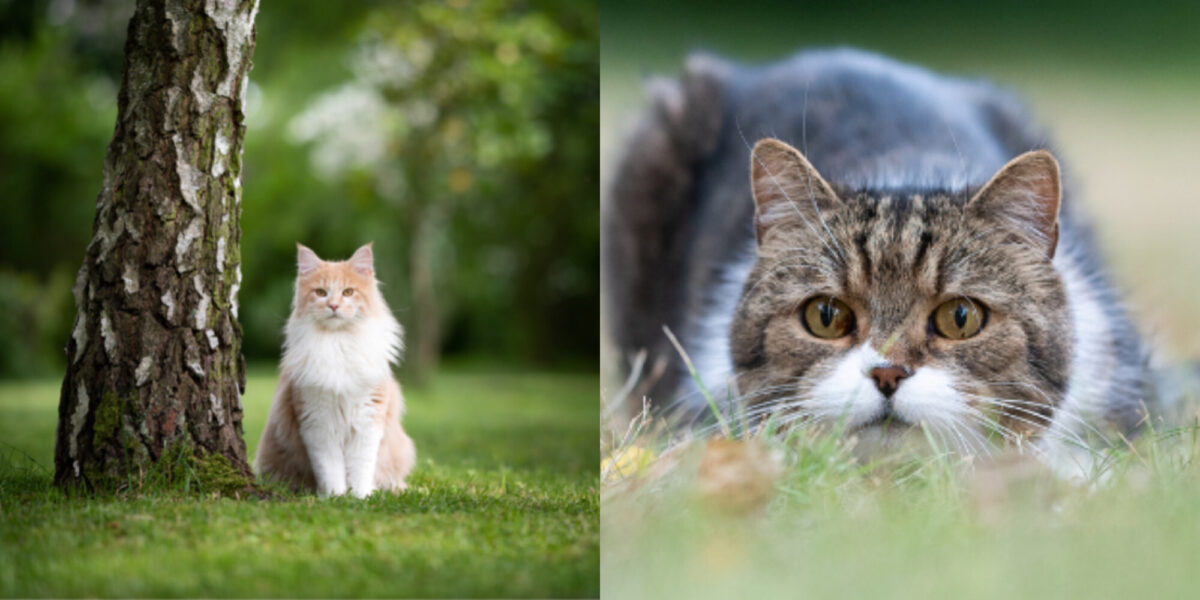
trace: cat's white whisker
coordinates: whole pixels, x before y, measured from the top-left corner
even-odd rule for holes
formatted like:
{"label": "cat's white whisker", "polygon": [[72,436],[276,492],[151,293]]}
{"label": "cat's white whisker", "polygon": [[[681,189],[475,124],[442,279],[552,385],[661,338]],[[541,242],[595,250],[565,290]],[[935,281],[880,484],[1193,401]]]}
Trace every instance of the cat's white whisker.
{"label": "cat's white whisker", "polygon": [[[1089,443],[1078,434],[1070,430],[1054,431],[1050,426],[1053,421],[1041,414],[1022,407],[1006,404],[1003,400],[991,398],[973,398],[994,405],[1004,410],[1007,417],[1026,424],[1034,428],[1040,438],[1047,439],[1057,439],[1075,446],[1084,447],[1090,447]],[[1006,411],[1014,411],[1021,414],[1016,414]]]}
{"label": "cat's white whisker", "polygon": [[1027,451],[1033,452],[1041,459],[1046,460],[1049,458],[1045,451],[1035,444],[1030,443],[1028,444],[1024,443],[1025,437],[1000,424],[988,419],[980,413],[973,417],[976,423],[997,433],[1012,447],[1015,447],[1018,452],[1023,454]]}
{"label": "cat's white whisker", "polygon": [[[1094,434],[1107,444],[1112,444],[1111,440],[1096,427],[1079,416],[1059,408],[1054,408],[1052,416],[1048,417],[1033,409],[1044,408],[1048,405],[1025,400],[1010,399],[984,396],[979,398],[986,400],[995,405],[1005,409],[1014,410],[1029,415],[1030,417],[1043,420],[1039,427],[1048,427],[1055,421],[1063,418],[1070,419],[1082,426],[1090,433]],[[1083,438],[1077,433],[1072,432],[1082,444]]]}
{"label": "cat's white whisker", "polygon": [[[1065,407],[1055,406],[1053,419],[1064,418],[1069,419],[1097,436],[1107,445],[1113,445],[1113,441],[1093,424]],[[1049,403],[1051,399],[1045,392],[1026,382],[988,382],[989,385],[998,386],[1017,386],[1032,390]],[[1032,401],[1016,399],[1005,399],[1005,401],[1016,405],[1039,407],[1043,405]]]}

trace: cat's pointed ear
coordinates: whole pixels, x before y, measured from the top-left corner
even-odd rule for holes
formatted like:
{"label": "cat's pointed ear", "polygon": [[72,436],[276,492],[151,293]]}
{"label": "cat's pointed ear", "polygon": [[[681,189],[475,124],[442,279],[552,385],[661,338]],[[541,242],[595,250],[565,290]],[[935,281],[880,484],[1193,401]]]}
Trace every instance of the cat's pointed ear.
{"label": "cat's pointed ear", "polygon": [[968,203],[966,209],[968,215],[1000,223],[1008,227],[1050,258],[1054,257],[1059,233],[1058,216],[1061,198],[1060,172],[1058,163],[1050,152],[1043,150],[1035,150],[1016,157],[1003,167]]}
{"label": "cat's pointed ear", "polygon": [[297,263],[299,275],[305,275],[312,272],[318,268],[322,263],[321,259],[313,251],[304,245],[297,243]]}
{"label": "cat's pointed ear", "polygon": [[350,265],[361,274],[370,276],[374,276],[372,243],[368,243],[357,250],[349,261]]}
{"label": "cat's pointed ear", "polygon": [[840,201],[834,191],[811,164],[798,150],[779,140],[767,138],[757,142],[751,153],[751,185],[756,207],[756,237],[760,245],[771,228],[783,223],[814,224],[821,220],[821,212],[835,207]]}

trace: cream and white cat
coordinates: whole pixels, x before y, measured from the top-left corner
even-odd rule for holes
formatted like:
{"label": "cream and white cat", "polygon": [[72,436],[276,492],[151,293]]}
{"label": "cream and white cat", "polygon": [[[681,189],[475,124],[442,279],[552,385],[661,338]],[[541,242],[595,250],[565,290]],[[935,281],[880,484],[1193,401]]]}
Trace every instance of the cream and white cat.
{"label": "cream and white cat", "polygon": [[295,489],[315,491],[324,496],[350,493],[363,498],[378,489],[401,492],[415,461],[415,446],[400,425],[405,403],[390,367],[398,361],[402,348],[402,329],[386,305],[375,280],[371,244],[359,248],[350,260],[342,262],[323,261],[310,249],[298,244],[298,274],[291,316],[286,325],[281,377],[256,457],[256,469],[264,478],[286,482]]}

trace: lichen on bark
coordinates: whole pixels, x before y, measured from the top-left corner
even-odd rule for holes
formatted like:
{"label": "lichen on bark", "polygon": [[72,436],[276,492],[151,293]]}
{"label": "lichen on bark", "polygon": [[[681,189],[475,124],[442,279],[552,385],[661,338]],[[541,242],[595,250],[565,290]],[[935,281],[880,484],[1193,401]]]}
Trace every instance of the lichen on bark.
{"label": "lichen on bark", "polygon": [[161,461],[181,460],[177,455],[186,451],[196,473],[215,463],[223,477],[234,471],[247,481],[250,473],[242,437],[240,393],[244,392],[244,362],[241,355],[241,329],[236,316],[236,293],[240,278],[240,158],[244,139],[243,100],[253,49],[257,0],[139,0],[128,29],[116,127],[104,163],[93,233],[74,288],[77,316],[66,350],[68,366],[61,393],[55,462],[57,484],[104,490],[141,480]]}

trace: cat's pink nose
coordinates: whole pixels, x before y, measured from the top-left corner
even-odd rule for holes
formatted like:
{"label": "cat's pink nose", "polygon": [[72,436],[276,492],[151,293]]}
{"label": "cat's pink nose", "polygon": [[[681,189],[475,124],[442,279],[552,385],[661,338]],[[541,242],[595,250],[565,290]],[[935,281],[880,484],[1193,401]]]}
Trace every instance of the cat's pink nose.
{"label": "cat's pink nose", "polygon": [[878,389],[885,397],[891,397],[894,393],[902,380],[910,376],[911,372],[907,367],[892,365],[881,365],[870,370],[869,375],[875,382]]}
{"label": "cat's pink nose", "polygon": [[329,304],[328,306],[330,307],[332,311],[336,312],[339,306],[338,304]]}

